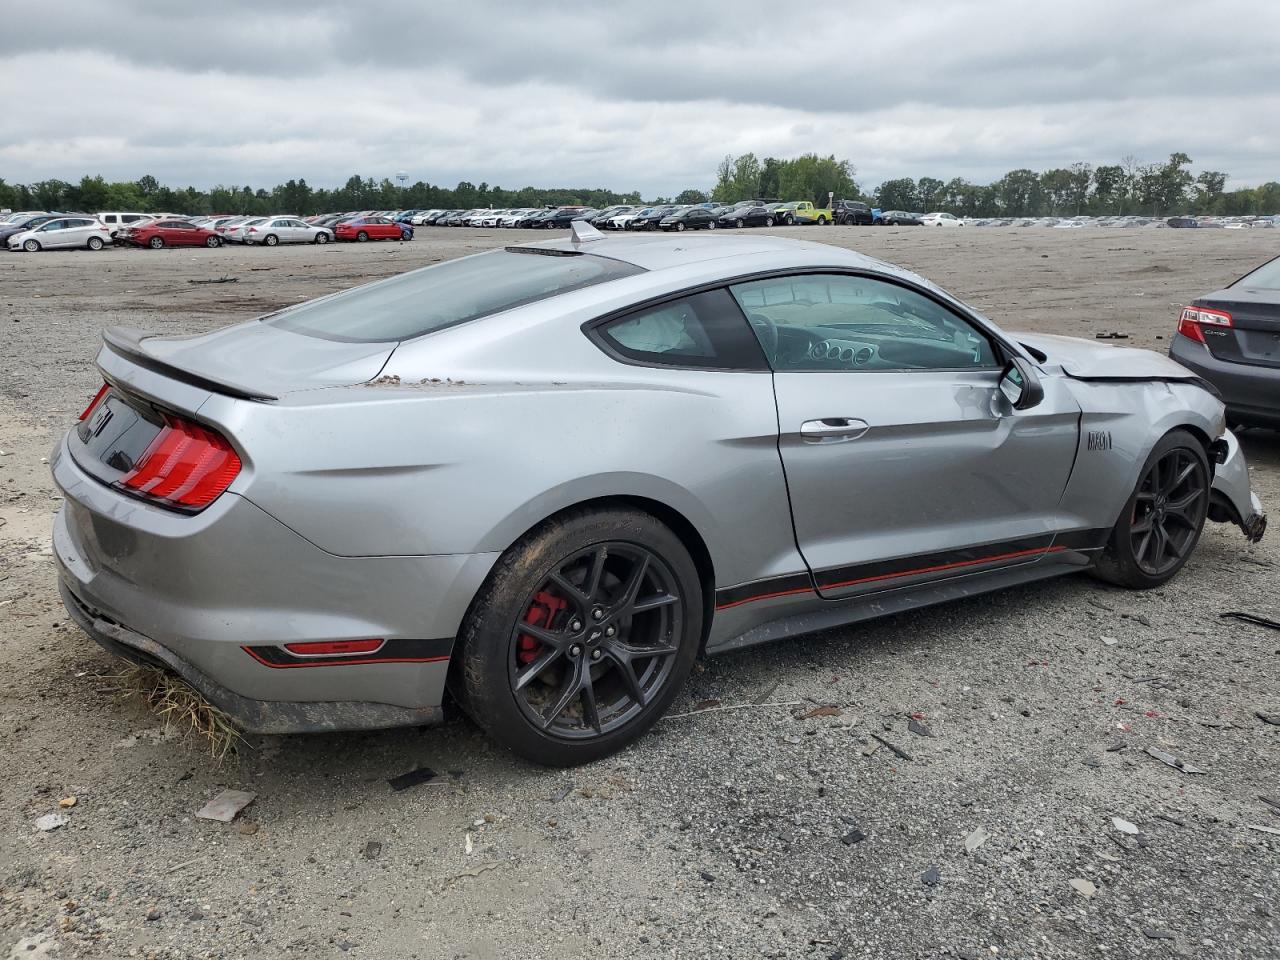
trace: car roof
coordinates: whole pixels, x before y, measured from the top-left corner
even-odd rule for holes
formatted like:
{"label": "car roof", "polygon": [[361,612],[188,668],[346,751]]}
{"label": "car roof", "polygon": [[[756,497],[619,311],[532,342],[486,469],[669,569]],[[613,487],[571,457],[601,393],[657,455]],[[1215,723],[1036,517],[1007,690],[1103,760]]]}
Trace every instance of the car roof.
{"label": "car roof", "polygon": [[519,247],[590,253],[623,261],[651,271],[682,267],[695,263],[734,257],[747,257],[770,253],[791,255],[810,253],[817,262],[851,265],[883,272],[888,265],[859,253],[821,243],[770,236],[706,236],[698,238],[658,236],[636,234],[577,243],[570,239],[523,244]]}

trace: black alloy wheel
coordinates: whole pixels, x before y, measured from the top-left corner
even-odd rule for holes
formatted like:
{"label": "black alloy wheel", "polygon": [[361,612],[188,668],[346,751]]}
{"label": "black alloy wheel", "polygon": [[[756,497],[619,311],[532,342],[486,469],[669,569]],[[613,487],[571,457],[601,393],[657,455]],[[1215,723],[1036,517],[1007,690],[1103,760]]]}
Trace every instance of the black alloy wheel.
{"label": "black alloy wheel", "polygon": [[506,551],[490,573],[461,627],[447,682],[454,699],[493,738],[526,759],[546,765],[569,766],[601,758],[629,744],[653,725],[675,698],[693,666],[702,641],[703,588],[698,569],[681,539],[652,514],[614,506],[571,510],[544,521]]}
{"label": "black alloy wheel", "polygon": [[1211,486],[1211,472],[1204,446],[1197,437],[1181,428],[1164,435],[1153,447],[1142,467],[1133,493],[1129,496],[1102,552],[1095,561],[1094,574],[1105,581],[1132,589],[1150,589],[1165,584],[1180,571],[1192,554],[1207,518]]}
{"label": "black alloy wheel", "polygon": [[592,738],[620,729],[645,708],[670,677],[681,642],[683,603],[673,572],[656,554],[637,544],[609,541],[578,552],[563,560],[531,594],[525,618],[512,629],[508,670],[512,693],[525,716],[540,729],[568,739]]}
{"label": "black alloy wheel", "polygon": [[1166,453],[1150,466],[1143,478],[1136,494],[1130,529],[1133,556],[1140,570],[1152,577],[1160,577],[1180,566],[1197,540],[1207,509],[1209,483],[1201,461],[1189,449],[1177,448]]}

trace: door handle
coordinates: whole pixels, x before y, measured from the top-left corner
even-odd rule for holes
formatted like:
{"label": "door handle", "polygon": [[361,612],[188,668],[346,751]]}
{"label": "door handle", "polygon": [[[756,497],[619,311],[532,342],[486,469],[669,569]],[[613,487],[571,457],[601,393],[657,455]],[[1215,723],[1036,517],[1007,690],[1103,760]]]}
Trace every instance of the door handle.
{"label": "door handle", "polygon": [[857,418],[832,417],[815,420],[809,420],[802,423],[800,430],[802,441],[808,443],[835,443],[856,439],[868,431],[869,427],[867,422]]}

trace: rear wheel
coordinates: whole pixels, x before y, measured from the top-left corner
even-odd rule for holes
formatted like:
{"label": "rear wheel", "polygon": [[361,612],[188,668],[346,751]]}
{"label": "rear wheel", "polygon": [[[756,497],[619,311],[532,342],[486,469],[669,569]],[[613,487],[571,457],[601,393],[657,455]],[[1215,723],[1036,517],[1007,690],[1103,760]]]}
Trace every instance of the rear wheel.
{"label": "rear wheel", "polygon": [[212,249],[220,247],[222,243],[221,237],[214,235],[206,238],[204,245],[208,248]]}
{"label": "rear wheel", "polygon": [[1164,436],[1155,446],[1143,467],[1138,484],[1127,502],[1094,572],[1106,581],[1133,589],[1150,589],[1166,583],[1180,571],[1198,542],[1207,514],[1211,481],[1205,451],[1197,439],[1184,430],[1175,430]]}
{"label": "rear wheel", "polygon": [[684,222],[678,222],[676,225],[676,230],[679,232],[683,232],[686,228]]}
{"label": "rear wheel", "polygon": [[709,220],[706,227],[710,230],[713,230],[717,228],[717,222],[714,220]]}
{"label": "rear wheel", "polygon": [[368,233],[362,230],[357,233],[356,238],[357,242],[364,242],[368,241],[369,237]]}
{"label": "rear wheel", "polygon": [[161,249],[164,245],[164,240],[159,236],[154,236],[148,241],[148,245],[153,249]]}
{"label": "rear wheel", "polygon": [[314,243],[319,244],[324,244],[328,242],[329,238],[327,233],[323,232],[318,232],[314,239]]}
{"label": "rear wheel", "polygon": [[95,236],[88,238],[87,245],[89,250],[94,251],[99,251],[104,247],[104,242],[100,237]]}
{"label": "rear wheel", "polygon": [[547,522],[513,546],[497,565],[464,622],[451,680],[459,701],[488,734],[518,754],[536,763],[565,766],[591,761],[614,752],[644,733],[669,706],[689,673],[699,645],[702,621],[702,591],[696,568],[680,540],[656,518],[634,510],[602,509],[577,511]]}
{"label": "rear wheel", "polygon": [[774,219],[771,217],[767,217],[764,222],[765,227],[770,227],[774,226]]}
{"label": "rear wheel", "polygon": [[277,236],[273,234],[268,234],[263,240],[264,245],[272,247],[278,245],[279,241]]}

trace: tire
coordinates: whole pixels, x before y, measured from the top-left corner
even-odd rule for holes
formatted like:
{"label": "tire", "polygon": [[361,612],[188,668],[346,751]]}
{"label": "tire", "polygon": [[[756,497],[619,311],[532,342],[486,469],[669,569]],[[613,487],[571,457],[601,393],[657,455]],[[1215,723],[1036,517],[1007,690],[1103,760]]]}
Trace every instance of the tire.
{"label": "tire", "polygon": [[1137,485],[1127,501],[1094,570],[1097,577],[1113,584],[1131,589],[1151,589],[1167,583],[1181,570],[1197,544],[1207,515],[1211,483],[1208,460],[1204,448],[1196,437],[1184,430],[1173,430],[1157,442],[1142,468]]}
{"label": "tire", "polygon": [[788,215],[785,219],[785,225],[790,226],[795,225],[795,219],[793,215]]}
{"label": "tire", "polygon": [[262,242],[266,246],[273,247],[279,244],[279,238],[273,234],[269,234],[264,237]]}
{"label": "tire", "polygon": [[[593,761],[612,753],[641,736],[665,712],[687,677],[701,643],[702,589],[696,567],[678,537],[652,515],[632,510],[604,508],[572,511],[543,523],[510,548],[495,566],[464,621],[450,675],[450,686],[460,704],[491,737],[526,760],[549,766],[569,766]],[[638,600],[650,604],[639,613],[623,613]],[[646,657],[636,651],[657,650]]]}
{"label": "tire", "polygon": [[325,244],[329,242],[328,234],[320,231],[316,236],[313,241],[316,244]]}
{"label": "tire", "polygon": [[675,229],[679,232],[683,232],[686,228],[684,222],[677,222]]}
{"label": "tire", "polygon": [[211,236],[206,239],[204,245],[210,249],[216,249],[222,245],[222,241],[220,237],[216,236]]}
{"label": "tire", "polygon": [[736,220],[736,228],[740,229],[744,228],[745,224],[745,220],[741,219]]}
{"label": "tire", "polygon": [[87,244],[87,248],[92,251],[99,251],[103,248],[104,244],[103,240],[100,237],[94,236],[88,239]]}
{"label": "tire", "polygon": [[709,220],[707,225],[707,229],[712,230],[717,229],[717,224],[715,220]]}
{"label": "tire", "polygon": [[147,242],[151,249],[160,249],[164,247],[164,239],[158,236],[154,236]]}
{"label": "tire", "polygon": [[355,239],[359,242],[366,242],[370,239],[366,231],[361,230],[357,234]]}
{"label": "tire", "polygon": [[819,216],[817,221],[819,226],[825,226],[829,225],[829,221],[824,216]]}
{"label": "tire", "polygon": [[41,250],[41,245],[36,239],[28,239],[23,244],[24,251],[31,253],[37,252]]}
{"label": "tire", "polygon": [[774,226],[775,220],[771,217],[767,217],[764,223],[765,227],[769,228]]}

